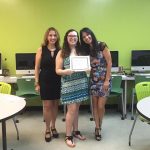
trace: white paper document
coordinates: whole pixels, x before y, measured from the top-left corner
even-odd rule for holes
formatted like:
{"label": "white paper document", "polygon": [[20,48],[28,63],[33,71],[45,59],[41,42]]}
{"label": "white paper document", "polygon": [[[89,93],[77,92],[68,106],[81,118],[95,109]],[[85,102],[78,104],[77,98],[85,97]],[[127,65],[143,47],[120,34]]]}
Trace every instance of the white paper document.
{"label": "white paper document", "polygon": [[90,69],[90,60],[89,56],[70,56],[70,69],[74,71],[85,71]]}

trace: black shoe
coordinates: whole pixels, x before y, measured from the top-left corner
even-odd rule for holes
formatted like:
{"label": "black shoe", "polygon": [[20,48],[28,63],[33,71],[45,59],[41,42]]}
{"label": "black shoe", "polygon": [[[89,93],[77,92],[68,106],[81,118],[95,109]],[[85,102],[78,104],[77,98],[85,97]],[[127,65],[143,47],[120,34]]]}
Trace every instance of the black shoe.
{"label": "black shoe", "polygon": [[57,132],[56,128],[52,128],[54,129],[51,128],[52,136],[55,138],[58,138],[59,136],[58,132]]}
{"label": "black shoe", "polygon": [[[65,139],[65,141],[67,145],[68,146],[72,148],[76,146],[73,139],[73,136],[66,136]],[[71,141],[70,142],[70,143],[67,142]]]}
{"label": "black shoe", "polygon": [[86,140],[86,137],[83,136],[80,131],[73,131],[73,136],[79,139],[80,140]]}
{"label": "black shoe", "polygon": [[46,131],[45,134],[45,140],[46,142],[50,142],[51,140],[51,132],[50,131]]}
{"label": "black shoe", "polygon": [[102,140],[100,139],[102,138],[100,132],[99,134],[100,129],[99,128],[95,128],[95,139],[98,141]]}

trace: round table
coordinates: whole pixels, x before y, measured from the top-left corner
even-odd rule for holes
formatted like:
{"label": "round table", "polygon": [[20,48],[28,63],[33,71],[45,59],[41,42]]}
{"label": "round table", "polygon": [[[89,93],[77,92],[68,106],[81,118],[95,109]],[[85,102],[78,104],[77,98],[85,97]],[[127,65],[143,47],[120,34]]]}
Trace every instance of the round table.
{"label": "round table", "polygon": [[150,120],[150,96],[145,98],[144,98],[137,103],[137,110],[139,114],[143,117],[148,120]]}
{"label": "round table", "polygon": [[17,96],[6,94],[4,94],[0,93],[0,122],[2,122],[2,138],[3,146],[3,150],[7,150],[7,145],[6,130],[6,120],[7,120],[13,117],[22,111],[26,104],[26,101],[22,98]]}

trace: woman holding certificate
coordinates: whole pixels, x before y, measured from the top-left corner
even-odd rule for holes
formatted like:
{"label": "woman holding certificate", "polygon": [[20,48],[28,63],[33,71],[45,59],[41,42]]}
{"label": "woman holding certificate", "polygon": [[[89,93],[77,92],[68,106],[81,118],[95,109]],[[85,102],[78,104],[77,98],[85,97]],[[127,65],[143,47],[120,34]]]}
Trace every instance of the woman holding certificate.
{"label": "woman holding certificate", "polygon": [[90,55],[91,68],[90,81],[90,93],[92,96],[93,112],[95,123],[95,139],[98,141],[102,140],[101,139],[101,131],[102,121],[105,111],[105,106],[107,98],[108,94],[109,95],[111,87],[111,68],[112,64],[111,55],[109,50],[107,46],[104,42],[98,42],[93,32],[88,28],[84,28],[80,30],[80,38],[82,49],[87,53],[85,54]]}
{"label": "woman holding certificate", "polygon": [[61,97],[60,99],[62,103],[67,105],[66,124],[66,135],[65,140],[66,144],[70,147],[75,147],[75,142],[74,144],[73,136],[79,139],[80,140],[84,140],[86,139],[81,133],[78,129],[78,114],[79,110],[80,102],[87,100],[89,98],[88,87],[88,80],[85,71],[75,71],[71,69],[70,68],[70,57],[75,56],[81,56],[79,40],[78,32],[73,29],[69,29],[66,33],[64,37],[63,48],[58,53],[56,59],[56,72],[57,74],[62,76],[61,81]]}

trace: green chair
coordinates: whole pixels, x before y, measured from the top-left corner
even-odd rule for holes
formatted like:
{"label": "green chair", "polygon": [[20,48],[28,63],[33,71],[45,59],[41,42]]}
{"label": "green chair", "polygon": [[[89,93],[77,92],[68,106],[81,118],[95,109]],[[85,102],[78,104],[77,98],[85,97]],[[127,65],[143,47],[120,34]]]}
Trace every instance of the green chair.
{"label": "green chair", "polygon": [[[135,86],[137,83],[150,81],[150,75],[135,75]],[[135,99],[135,95],[136,95],[135,89],[134,87],[132,91],[132,95],[131,108],[131,120],[134,120],[134,105],[135,101],[134,103]]]}
{"label": "green chair", "polygon": [[18,90],[17,88],[16,94],[17,96],[21,96],[26,98],[30,97],[29,98],[32,96],[37,96],[40,94],[36,92],[35,89],[34,85],[35,79],[31,78],[18,78],[17,80],[17,84]]}
{"label": "green chair", "polygon": [[[0,93],[7,94],[11,94],[11,85],[7,83],[1,82],[0,83]],[[18,128],[16,122],[15,117],[13,117],[13,121],[17,132],[17,140],[19,140],[19,133]]]}
{"label": "green chair", "polygon": [[[150,82],[141,82],[137,84],[136,83],[135,90],[137,96],[137,100],[139,101],[146,97],[150,96]],[[131,130],[129,136],[129,147],[131,144],[131,136],[136,122],[138,115],[139,115],[137,111],[136,114]],[[141,121],[148,122],[147,120],[140,116]]]}
{"label": "green chair", "polygon": [[112,88],[110,94],[110,96],[117,96],[121,97],[122,111],[122,115],[121,119],[123,120],[125,117],[125,113],[124,109],[125,111],[124,101],[123,92],[123,88],[121,86],[122,80],[122,76],[118,75],[113,75],[112,78]]}
{"label": "green chair", "polygon": [[[124,107],[123,91],[123,89],[121,87],[122,80],[122,76],[118,75],[114,75],[110,78],[112,78],[112,88],[110,93],[110,97],[113,96],[121,97],[122,111],[122,115],[121,119],[123,120],[125,118]],[[93,117],[93,111],[92,102],[92,98],[90,98],[91,104],[90,102],[91,108],[91,114]],[[94,120],[92,116],[90,119],[92,122]]]}
{"label": "green chair", "polygon": [[[27,101],[34,97],[39,96],[39,92],[38,94],[35,90],[34,83],[35,83],[35,79],[33,78],[18,78],[17,81],[17,86],[16,95],[22,97],[24,97],[26,101]],[[16,121],[19,122],[19,120]]]}

